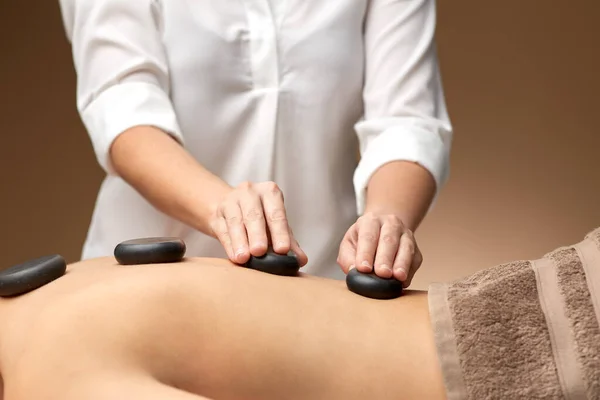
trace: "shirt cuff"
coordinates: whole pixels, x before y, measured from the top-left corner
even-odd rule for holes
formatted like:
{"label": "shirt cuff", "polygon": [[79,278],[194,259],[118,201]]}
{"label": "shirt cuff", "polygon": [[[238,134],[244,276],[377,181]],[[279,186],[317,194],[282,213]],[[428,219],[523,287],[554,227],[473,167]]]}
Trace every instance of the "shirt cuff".
{"label": "shirt cuff", "polygon": [[364,213],[366,206],[366,194],[368,183],[375,172],[383,165],[395,161],[410,161],[419,164],[431,173],[436,183],[436,193],[434,202],[443,186],[447,181],[449,173],[449,133],[441,127],[430,129],[418,124],[397,124],[381,131],[376,135],[365,133],[369,128],[358,126],[357,130],[361,147],[361,159],[354,173],[354,183],[358,216]]}
{"label": "shirt cuff", "polygon": [[119,135],[130,128],[143,125],[155,127],[170,135],[176,140],[183,145],[184,139],[178,124],[176,115],[170,100],[163,90],[154,84],[143,82],[130,82],[112,86],[104,91],[89,104],[85,109],[81,110],[81,117],[90,137],[97,160],[106,173],[114,175],[115,171],[110,160],[109,150],[112,144]]}

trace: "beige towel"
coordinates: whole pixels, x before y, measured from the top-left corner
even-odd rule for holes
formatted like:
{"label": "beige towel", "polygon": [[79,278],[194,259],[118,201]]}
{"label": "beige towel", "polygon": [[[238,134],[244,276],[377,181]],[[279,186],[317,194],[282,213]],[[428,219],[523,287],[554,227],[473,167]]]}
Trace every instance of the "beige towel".
{"label": "beige towel", "polygon": [[449,400],[520,399],[534,400],[539,399],[600,399],[600,227],[589,234],[579,243],[557,249],[537,260],[512,262],[490,268],[450,284],[432,284],[429,291],[430,310],[439,356]]}

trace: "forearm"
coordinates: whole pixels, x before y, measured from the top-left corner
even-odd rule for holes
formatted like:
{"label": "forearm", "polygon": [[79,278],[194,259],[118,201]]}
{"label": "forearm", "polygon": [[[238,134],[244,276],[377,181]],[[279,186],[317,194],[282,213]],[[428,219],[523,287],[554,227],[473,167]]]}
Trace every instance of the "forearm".
{"label": "forearm", "polygon": [[115,140],[110,151],[111,161],[117,174],[134,188],[156,208],[166,214],[206,234],[213,235],[209,225],[209,220],[216,204],[231,188],[228,184],[202,166],[173,138],[156,128],[145,126],[139,126],[126,131]]}
{"label": "forearm", "polygon": [[367,187],[366,206],[365,213],[372,212],[397,215],[406,226],[413,231],[417,229],[428,211],[436,192],[436,184],[432,175],[424,168],[416,163],[403,161],[396,161],[385,164],[376,171],[371,178]]}

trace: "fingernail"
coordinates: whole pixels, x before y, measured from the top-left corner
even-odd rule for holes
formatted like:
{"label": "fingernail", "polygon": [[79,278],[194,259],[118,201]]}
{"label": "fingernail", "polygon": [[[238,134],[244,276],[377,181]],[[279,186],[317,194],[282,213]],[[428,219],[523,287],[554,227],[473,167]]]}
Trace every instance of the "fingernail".
{"label": "fingernail", "polygon": [[407,276],[407,272],[405,268],[399,267],[396,271],[396,272],[405,277]]}
{"label": "fingernail", "polygon": [[351,266],[350,264],[349,271],[355,269],[356,268],[354,264],[352,264]]}
{"label": "fingernail", "polygon": [[392,272],[392,270],[388,265],[384,264],[380,265],[381,266],[379,267],[383,270],[387,271]]}
{"label": "fingernail", "polygon": [[360,264],[365,267],[370,267],[370,265],[368,261],[364,261]]}
{"label": "fingernail", "polygon": [[265,242],[258,242],[253,246],[253,250],[255,251],[259,251],[266,250],[268,246]]}
{"label": "fingernail", "polygon": [[245,250],[242,248],[238,248],[235,253],[235,256],[239,258],[241,256],[245,253]]}

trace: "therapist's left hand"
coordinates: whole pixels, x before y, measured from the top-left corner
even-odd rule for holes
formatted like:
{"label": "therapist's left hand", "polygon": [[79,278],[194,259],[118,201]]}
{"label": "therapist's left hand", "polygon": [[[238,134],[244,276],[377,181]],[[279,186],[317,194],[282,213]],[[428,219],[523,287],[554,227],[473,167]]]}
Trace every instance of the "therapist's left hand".
{"label": "therapist's left hand", "polygon": [[337,262],[346,274],[354,268],[363,273],[370,273],[374,270],[375,274],[383,278],[389,278],[393,277],[403,282],[405,288],[409,286],[414,275],[422,263],[423,259],[412,231],[405,226],[398,216],[391,214],[380,214],[371,212],[363,215],[350,227],[341,243]]}

